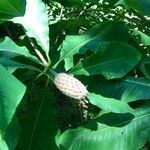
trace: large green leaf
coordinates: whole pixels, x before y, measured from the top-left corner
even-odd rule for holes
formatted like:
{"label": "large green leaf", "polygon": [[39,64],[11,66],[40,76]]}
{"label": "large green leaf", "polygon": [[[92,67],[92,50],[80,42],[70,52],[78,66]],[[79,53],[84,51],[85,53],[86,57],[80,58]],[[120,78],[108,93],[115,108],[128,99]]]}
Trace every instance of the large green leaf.
{"label": "large green leaf", "polygon": [[42,90],[38,88],[39,84],[37,82],[32,88],[31,90],[29,87],[29,92],[27,92],[27,101],[29,102],[26,107],[27,107],[27,112],[23,114],[23,115],[19,120],[19,124],[21,129],[19,143],[17,147],[17,150],[25,150],[23,149],[30,150],[49,150],[47,149],[53,150],[57,150],[57,148],[55,142],[55,137],[57,133],[58,129],[57,117],[56,114],[54,106],[54,102],[55,98],[53,94],[53,89],[49,87],[45,88],[43,84]]}
{"label": "large green leaf", "polygon": [[48,56],[49,48],[49,32],[48,23],[48,19],[46,11],[46,7],[42,1],[43,0],[27,0],[27,3],[25,15],[22,17],[18,17],[13,19],[14,22],[19,23],[23,25],[27,31],[27,35],[30,37],[34,37],[37,41],[40,46],[41,46]]}
{"label": "large green leaf", "polygon": [[[150,80],[145,79],[131,78],[127,78],[119,85],[118,86],[118,91],[121,90],[119,91],[123,91],[121,98],[122,101],[129,102],[137,100],[146,99],[144,100],[149,100],[150,98],[150,92],[149,94],[150,86]],[[124,92],[123,90],[124,88]],[[117,85],[116,86],[117,88]]]}
{"label": "large green leaf", "polygon": [[88,96],[87,96],[90,102],[91,103],[104,110],[107,111],[118,113],[125,113],[130,112],[132,113],[133,111],[131,107],[127,104],[118,100],[110,98],[104,97],[100,95],[97,95],[93,93],[88,93]]}
{"label": "large green leaf", "polygon": [[[150,108],[149,104],[148,106],[143,106],[137,109],[136,108],[135,117],[130,123],[128,122],[128,125],[121,127],[115,127],[119,125],[115,125],[116,121],[113,117],[113,115],[109,118],[112,123],[114,119],[114,128],[112,124],[112,126],[108,126],[108,125],[93,121],[90,122],[90,126],[87,125],[86,128],[80,128],[67,130],[67,131],[63,133],[60,139],[59,144],[61,150],[93,150],[93,148],[96,150],[110,150],[108,149],[115,150],[119,150],[117,149],[124,150],[139,150],[149,139],[150,141],[150,127],[149,129],[150,123]],[[120,125],[126,123],[127,123],[126,120],[125,122],[121,122],[120,121]],[[96,130],[95,128],[93,132],[93,126],[96,126]]]}
{"label": "large green leaf", "polygon": [[28,49],[27,48],[23,46],[24,47],[21,47],[17,45],[8,37],[7,37],[3,40],[5,41],[0,42],[0,55],[4,56],[8,57],[7,56],[12,54],[14,58],[14,56],[19,56],[21,55],[24,56],[28,58],[32,58],[30,59],[37,61],[37,58],[29,53]]}
{"label": "large green leaf", "polygon": [[[123,92],[121,96],[121,100],[125,102],[129,102],[137,100],[146,99],[150,99],[150,91],[149,93],[150,87],[150,80],[145,79],[131,78],[129,77],[127,78],[121,82],[121,84],[117,86],[116,84],[117,89],[116,87],[115,91],[116,89],[119,93],[119,90]],[[112,92],[114,92],[113,90]]]}
{"label": "large green leaf", "polygon": [[150,15],[150,8],[149,10],[150,6],[150,1],[148,0],[124,0],[126,5],[129,7],[134,9],[140,12],[141,14],[146,15]]}
{"label": "large green leaf", "polygon": [[109,80],[109,81],[99,76],[93,76],[89,77],[82,77],[81,79],[84,84],[87,85],[87,89],[91,92],[93,92],[97,94],[99,94],[105,97],[113,98],[121,100],[125,102],[129,102],[139,100],[149,100],[150,98],[150,80],[145,79],[141,78],[127,77],[120,80]]}
{"label": "large green leaf", "polygon": [[[98,25],[97,25],[82,35],[67,35],[65,40],[64,40],[60,55],[60,59],[59,62],[65,59],[65,64],[69,64],[73,59],[73,55],[77,53],[83,53],[87,51],[88,50],[96,52],[98,48],[103,42],[114,41],[122,41],[126,42],[128,39],[128,30],[126,26],[121,22],[106,22]],[[68,66],[70,67],[66,67],[66,70],[70,69],[73,65]],[[115,33],[115,37],[114,35]]]}
{"label": "large green leaf", "polygon": [[13,116],[15,112],[17,107],[21,100],[25,92],[26,88],[23,84],[12,75],[0,65],[0,132],[4,133],[7,126],[10,123]]}
{"label": "large green leaf", "polygon": [[141,55],[139,51],[135,48],[127,44],[118,42],[106,42],[99,47],[99,51],[96,53],[86,58],[81,60],[73,69],[71,69],[70,73],[78,75],[87,75],[87,76],[95,74],[102,74],[105,78],[110,79],[116,78],[120,78],[127,74],[130,70],[132,70],[135,65],[140,61]]}
{"label": "large green leaf", "polygon": [[0,19],[8,19],[19,16],[23,16],[25,12],[26,0],[1,0],[0,3]]}

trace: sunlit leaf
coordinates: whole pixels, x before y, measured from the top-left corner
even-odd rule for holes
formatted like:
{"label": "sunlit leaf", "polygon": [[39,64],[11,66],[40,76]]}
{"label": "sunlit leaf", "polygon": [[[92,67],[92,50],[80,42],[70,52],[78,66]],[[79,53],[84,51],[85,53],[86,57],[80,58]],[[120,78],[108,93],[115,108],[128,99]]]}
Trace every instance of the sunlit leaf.
{"label": "sunlit leaf", "polygon": [[122,113],[133,112],[132,108],[127,104],[118,100],[110,98],[104,97],[103,96],[92,93],[88,93],[88,96],[87,96],[90,102],[91,103],[96,106],[106,111],[108,111],[118,113]]}
{"label": "sunlit leaf", "polygon": [[[149,130],[150,122],[150,109],[149,105],[147,106],[140,106],[142,107],[136,109],[135,116],[135,118],[127,125],[123,127],[116,127],[106,125],[95,121],[91,121],[92,126],[86,126],[86,128],[80,128],[67,130],[67,131],[63,133],[60,139],[59,145],[60,149],[67,150],[93,150],[93,148],[96,150],[101,150],[99,149],[105,150],[112,149],[110,150],[115,150],[119,149],[124,150],[131,150],[131,149],[135,150],[139,150],[146,142],[150,140],[150,128]],[[96,126],[96,129],[93,130],[93,126]],[[114,126],[115,126],[115,122],[114,121]]]}
{"label": "sunlit leaf", "polygon": [[28,58],[32,58],[30,59],[37,61],[37,58],[29,53],[28,49],[27,48],[23,46],[24,47],[21,47],[15,44],[15,42],[14,42],[8,37],[6,37],[3,42],[2,40],[0,43],[0,55],[8,57],[7,56],[7,55],[11,55],[11,53],[13,57],[22,55],[23,56]]}
{"label": "sunlit leaf", "polygon": [[27,0],[27,3],[25,15],[22,17],[18,17],[13,19],[14,22],[19,23],[23,25],[27,31],[27,35],[30,37],[34,37],[36,39],[38,43],[43,49],[47,55],[48,57],[49,47],[49,32],[48,21],[48,17],[46,11],[46,7],[42,1],[43,0]]}
{"label": "sunlit leaf", "polygon": [[9,150],[9,149],[5,141],[2,139],[1,134],[0,135],[0,149],[3,150]]}

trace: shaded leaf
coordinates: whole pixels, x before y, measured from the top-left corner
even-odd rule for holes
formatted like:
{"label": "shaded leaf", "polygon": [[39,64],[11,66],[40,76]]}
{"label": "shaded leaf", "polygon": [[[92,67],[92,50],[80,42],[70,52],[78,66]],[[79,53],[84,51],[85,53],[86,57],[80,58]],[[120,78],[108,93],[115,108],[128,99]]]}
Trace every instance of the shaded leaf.
{"label": "shaded leaf", "polygon": [[18,119],[15,117],[14,117],[11,122],[8,126],[6,130],[5,137],[4,136],[5,141],[7,144],[9,148],[9,150],[14,150],[15,149],[18,142],[19,136],[19,128]]}
{"label": "shaded leaf", "polygon": [[150,79],[150,57],[149,57],[145,55],[143,55],[142,59],[139,65],[140,70],[142,71],[146,78]]}
{"label": "shaded leaf", "polygon": [[0,131],[4,133],[6,128],[11,121],[12,118],[15,112],[17,107],[21,100],[25,92],[26,88],[23,84],[12,75],[0,65],[0,80],[1,78],[0,87]]}
{"label": "shaded leaf", "polygon": [[88,95],[87,96],[90,102],[91,103],[96,106],[106,111],[108,111],[118,113],[125,113],[130,112],[132,113],[133,111],[131,107],[127,104],[118,100],[110,98],[104,97],[100,95],[97,95],[93,93],[88,93]]}
{"label": "shaded leaf", "polygon": [[81,79],[85,86],[86,85],[87,85],[87,89],[91,92],[93,92],[97,94],[99,94],[105,97],[113,98],[121,100],[127,103],[128,102],[139,100],[149,100],[150,98],[150,80],[142,78],[127,77],[123,79],[119,80],[109,80],[109,81],[99,76],[90,76],[92,77],[84,78],[86,77],[81,78]]}
{"label": "shaded leaf", "polygon": [[98,126],[99,123],[114,127],[123,127],[129,124],[133,119],[135,117],[134,114],[128,113],[120,113],[107,112],[103,113],[100,113],[96,118],[91,121],[86,125],[85,124],[85,128],[91,129],[93,130],[97,130]]}
{"label": "shaded leaf", "polygon": [[27,111],[19,120],[19,124],[21,129],[19,141],[17,148],[19,150],[24,150],[26,149],[31,150],[35,149],[36,150],[46,150],[48,149],[57,150],[55,139],[56,133],[57,135],[58,127],[57,118],[54,106],[54,98],[52,88],[48,87],[43,87],[43,89],[42,90],[38,88],[39,82],[32,87],[31,92],[30,90],[26,93],[28,94],[27,98],[28,103],[29,102],[27,106]]}
{"label": "shaded leaf", "polygon": [[119,0],[106,0],[112,5],[116,4]]}
{"label": "shaded leaf", "polygon": [[140,61],[141,57],[141,55],[139,51],[135,48],[127,44],[116,42],[108,42],[101,45],[98,52],[86,58],[81,60],[74,68],[70,70],[70,73],[77,75],[85,75],[87,76],[95,74],[102,74],[105,78],[110,79],[116,78],[120,78],[127,74],[130,70],[132,70],[135,65]]}
{"label": "shaded leaf", "polygon": [[9,72],[13,73],[16,69],[21,68],[23,69],[26,68],[33,70],[35,70],[40,71],[38,69],[32,66],[23,64],[12,60],[8,59],[4,57],[0,57],[0,64],[8,70]]}

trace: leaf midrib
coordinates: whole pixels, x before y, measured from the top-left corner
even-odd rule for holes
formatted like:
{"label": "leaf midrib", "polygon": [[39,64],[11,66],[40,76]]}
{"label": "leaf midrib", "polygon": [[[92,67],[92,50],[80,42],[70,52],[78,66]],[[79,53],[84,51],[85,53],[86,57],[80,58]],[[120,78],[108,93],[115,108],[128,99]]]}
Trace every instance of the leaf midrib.
{"label": "leaf midrib", "polygon": [[[46,94],[47,90],[45,90],[45,91],[41,100],[40,106],[36,116],[34,126],[33,124],[33,129],[31,133],[31,137],[30,137],[28,149],[31,150],[32,146],[32,143],[35,132],[37,125],[40,114],[43,106]],[[47,89],[49,80],[49,78],[46,83],[45,88],[46,89]]]}

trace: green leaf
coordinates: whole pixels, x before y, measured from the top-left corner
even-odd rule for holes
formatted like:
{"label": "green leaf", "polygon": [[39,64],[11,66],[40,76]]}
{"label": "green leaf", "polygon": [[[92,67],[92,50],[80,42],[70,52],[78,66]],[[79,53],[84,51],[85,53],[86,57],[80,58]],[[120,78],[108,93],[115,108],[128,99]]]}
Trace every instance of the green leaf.
{"label": "green leaf", "polygon": [[70,73],[77,75],[87,75],[87,76],[95,74],[102,74],[105,78],[109,79],[120,78],[127,74],[130,70],[132,70],[135,65],[140,61],[141,55],[139,51],[135,48],[129,45],[124,43],[114,42],[108,42],[101,45],[98,52],[86,58],[81,60],[73,69],[71,69]]}
{"label": "green leaf", "polygon": [[8,126],[6,130],[5,137],[4,136],[5,141],[7,144],[9,148],[9,150],[14,150],[18,142],[19,136],[19,129],[18,118],[17,120],[16,115],[12,120],[10,124]]}
{"label": "green leaf", "polygon": [[30,37],[34,37],[37,41],[38,43],[43,49],[47,55],[48,57],[49,47],[49,32],[48,21],[48,17],[46,11],[46,7],[42,1],[43,0],[27,0],[27,3],[25,15],[22,17],[18,17],[13,19],[13,22],[19,23],[23,25],[27,31],[27,35]]}
{"label": "green leaf", "polygon": [[150,15],[150,8],[149,10],[150,6],[150,1],[148,0],[124,0],[128,7],[132,8],[138,11],[142,14],[145,15]]}
{"label": "green leaf", "polygon": [[[79,53],[80,48],[84,46],[86,44],[94,39],[99,38],[100,34],[101,30],[102,32],[108,23],[103,23],[105,24],[101,24],[94,27],[85,33],[86,34],[80,35],[67,35],[65,41],[63,42],[63,46],[61,50],[60,57],[60,61],[64,60],[65,58],[72,57],[74,54]],[[97,50],[98,45],[95,44],[95,47],[92,47]]]}
{"label": "green leaf", "polygon": [[142,71],[146,78],[150,79],[150,57],[149,57],[145,55],[143,55],[142,59],[139,65],[140,70]]}
{"label": "green leaf", "polygon": [[[93,130],[90,126],[88,130],[87,128],[88,127],[84,128],[71,129],[64,132],[60,138],[59,145],[61,150],[93,150],[93,148],[96,150],[110,150],[108,149],[115,150],[119,149],[122,150],[139,150],[146,142],[150,140],[150,127],[149,129],[150,123],[150,108],[149,104],[148,106],[143,106],[135,110],[135,118],[127,125],[123,127],[114,127],[103,124],[98,122],[92,121],[91,122],[92,126],[97,126],[97,129],[93,131]],[[125,123],[121,122],[120,125]],[[115,124],[114,122],[114,126],[116,126]]]}
{"label": "green leaf", "polygon": [[106,111],[108,111],[118,113],[125,113],[130,112],[132,113],[133,111],[131,107],[127,104],[118,100],[110,98],[107,98],[100,95],[97,95],[93,93],[88,93],[88,95],[87,96],[90,102],[91,103],[96,106]]}
{"label": "green leaf", "polygon": [[[25,148],[29,150],[46,150],[48,149],[53,150],[57,150],[56,144],[55,141],[55,137],[57,133],[58,129],[57,117],[56,115],[54,103],[55,98],[53,94],[54,90],[50,87],[46,87],[39,88],[38,89],[39,83],[36,83],[27,93],[27,95],[31,95],[31,97],[27,96],[28,99],[26,99],[28,103],[26,107],[27,107],[27,112],[19,119],[19,123],[21,130],[19,142],[16,148],[20,150]],[[42,84],[41,81],[40,84]]]}
{"label": "green leaf", "polygon": [[7,55],[12,54],[13,54],[13,58],[15,56],[20,56],[20,55],[24,56],[28,58],[32,58],[30,59],[37,61],[39,60],[34,56],[30,54],[27,48],[23,46],[24,47],[21,47],[17,45],[8,37],[7,37],[3,40],[5,41],[0,42],[0,55],[1,53],[4,57],[6,55],[7,58]]}
{"label": "green leaf", "polygon": [[[64,32],[65,31],[67,35],[74,35],[78,34],[79,26],[83,26],[87,28],[90,28],[91,26],[92,19],[80,18],[76,18],[78,19],[73,19],[61,20],[56,23],[50,24],[49,29],[50,27],[50,46],[51,44],[50,52],[51,62],[52,66],[56,64],[59,60],[60,56],[60,50],[59,50],[63,42],[65,37]],[[68,57],[68,62],[66,58],[65,61],[65,67],[67,71],[69,67],[67,66],[70,66],[70,62],[73,63],[73,58]],[[70,58],[71,60],[71,61],[69,60]]]}
{"label": "green leaf", "polygon": [[[102,111],[98,114],[99,115],[87,123],[84,127],[89,129],[96,130],[97,130],[98,127],[98,123],[105,124],[112,127],[123,127],[127,125],[132,121],[135,116],[134,114],[128,113],[116,113],[110,112]],[[96,122],[97,124],[95,124]]]}
{"label": "green leaf", "polygon": [[9,149],[5,141],[2,139],[1,134],[0,135],[0,149],[3,150],[9,150]]}
{"label": "green leaf", "polygon": [[19,16],[23,16],[25,12],[26,0],[1,0],[0,3],[0,18],[3,19],[8,19]]}
{"label": "green leaf", "polygon": [[121,97],[121,100],[125,102],[129,102],[137,100],[145,99],[149,100],[147,99],[150,99],[150,91],[149,93],[150,87],[150,81],[146,79],[131,78],[129,77],[124,80],[123,81],[119,86],[118,84],[118,93],[120,89],[122,92],[124,88],[124,91]]}
{"label": "green leaf", "polygon": [[[65,64],[68,63],[67,60],[69,61],[69,58],[72,59],[74,54],[79,53],[84,53],[88,50],[92,51],[94,52],[98,50],[98,48],[102,43],[110,41],[122,41],[126,42],[128,39],[128,30],[126,26],[121,22],[106,22],[95,26],[91,29],[82,35],[67,35],[66,38],[63,43],[63,46],[60,53],[60,58],[59,62],[65,59]],[[66,69],[68,70],[69,69],[73,66],[69,66],[69,68],[67,67]],[[115,34],[117,36],[112,36]]]}
{"label": "green leaf", "polygon": [[4,23],[6,20],[0,18],[0,24]]}
{"label": "green leaf", "polygon": [[88,86],[88,91],[93,92],[97,94],[99,94],[105,97],[113,98],[121,100],[124,102],[130,102],[138,100],[149,100],[150,98],[150,80],[142,78],[127,77],[120,80],[109,80],[109,81],[99,76],[92,76],[90,77],[84,78],[86,77],[80,78],[83,83],[84,84]]}
{"label": "green leaf", "polygon": [[1,78],[0,87],[0,130],[3,134],[4,133],[6,128],[11,121],[12,118],[15,112],[17,107],[21,100],[25,92],[26,88],[23,84],[12,75],[0,65],[0,80]]}
{"label": "green leaf", "polygon": [[5,57],[0,57],[0,64],[4,67],[11,73],[13,73],[16,69],[21,68],[23,69],[26,68],[33,70],[35,70],[40,71],[38,69],[32,66],[23,64],[18,62],[16,62],[12,60],[8,59]]}

